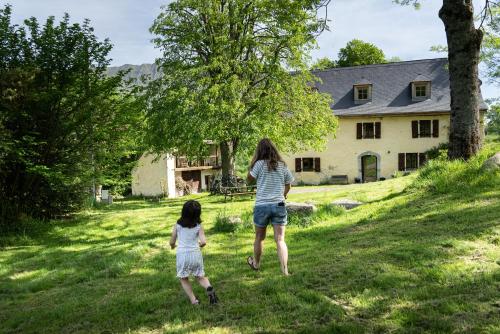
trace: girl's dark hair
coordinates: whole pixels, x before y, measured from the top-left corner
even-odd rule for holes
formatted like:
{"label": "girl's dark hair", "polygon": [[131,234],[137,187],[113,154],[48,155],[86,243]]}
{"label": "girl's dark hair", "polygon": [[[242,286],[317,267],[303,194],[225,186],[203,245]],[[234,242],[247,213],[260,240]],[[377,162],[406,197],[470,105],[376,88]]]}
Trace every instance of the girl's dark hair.
{"label": "girl's dark hair", "polygon": [[268,165],[268,170],[276,170],[279,162],[284,162],[279,153],[277,149],[270,139],[264,137],[258,144],[254,155],[251,164],[251,168],[253,168],[255,164],[258,160],[266,160]]}
{"label": "girl's dark hair", "polygon": [[201,206],[199,202],[194,200],[190,200],[185,202],[182,209],[181,218],[176,222],[183,227],[189,228],[193,228],[202,223],[200,218],[201,214]]}

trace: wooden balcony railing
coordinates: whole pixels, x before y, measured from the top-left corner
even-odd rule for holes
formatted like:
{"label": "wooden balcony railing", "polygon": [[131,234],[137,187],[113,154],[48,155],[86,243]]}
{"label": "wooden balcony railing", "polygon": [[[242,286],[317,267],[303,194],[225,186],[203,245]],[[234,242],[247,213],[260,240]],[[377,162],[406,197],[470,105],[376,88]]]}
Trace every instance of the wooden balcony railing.
{"label": "wooden balcony railing", "polygon": [[219,160],[217,156],[210,156],[208,157],[203,159],[197,160],[189,160],[185,157],[177,157],[176,160],[176,168],[180,168],[201,167],[220,167],[220,163]]}

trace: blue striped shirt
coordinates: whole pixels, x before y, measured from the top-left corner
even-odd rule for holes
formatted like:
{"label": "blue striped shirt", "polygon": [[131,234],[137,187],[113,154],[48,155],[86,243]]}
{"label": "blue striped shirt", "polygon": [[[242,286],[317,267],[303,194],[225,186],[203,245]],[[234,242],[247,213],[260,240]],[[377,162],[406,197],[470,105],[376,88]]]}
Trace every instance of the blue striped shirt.
{"label": "blue striped shirt", "polygon": [[267,161],[263,160],[258,160],[250,171],[251,176],[255,178],[257,183],[256,201],[255,205],[274,204],[285,201],[284,192],[285,184],[291,184],[294,179],[290,171],[283,162],[279,162],[275,171],[269,170]]}

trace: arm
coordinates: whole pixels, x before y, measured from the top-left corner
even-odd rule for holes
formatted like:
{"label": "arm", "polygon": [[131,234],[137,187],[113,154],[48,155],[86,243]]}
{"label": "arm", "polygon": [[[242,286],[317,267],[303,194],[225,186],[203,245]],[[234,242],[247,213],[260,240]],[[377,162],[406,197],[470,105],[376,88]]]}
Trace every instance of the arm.
{"label": "arm", "polygon": [[247,177],[247,181],[250,183],[254,183],[256,179],[252,176],[250,172],[248,172]]}
{"label": "arm", "polygon": [[261,161],[257,161],[254,165],[249,167],[249,170],[247,176],[247,180],[248,182],[253,184],[256,180],[258,176],[262,165]]}
{"label": "arm", "polygon": [[290,192],[291,187],[291,183],[294,181],[294,177],[293,176],[288,168],[286,168],[285,181],[284,197],[286,200],[289,190]]}
{"label": "arm", "polygon": [[287,197],[287,195],[291,188],[291,184],[285,184],[284,194],[285,200]]}
{"label": "arm", "polygon": [[175,223],[172,230],[172,234],[169,242],[171,249],[174,249],[176,246],[177,233],[176,230],[176,225]]}
{"label": "arm", "polygon": [[199,236],[199,243],[200,247],[204,247],[205,246],[207,242],[206,243],[206,239],[203,227],[201,226],[200,225]]}

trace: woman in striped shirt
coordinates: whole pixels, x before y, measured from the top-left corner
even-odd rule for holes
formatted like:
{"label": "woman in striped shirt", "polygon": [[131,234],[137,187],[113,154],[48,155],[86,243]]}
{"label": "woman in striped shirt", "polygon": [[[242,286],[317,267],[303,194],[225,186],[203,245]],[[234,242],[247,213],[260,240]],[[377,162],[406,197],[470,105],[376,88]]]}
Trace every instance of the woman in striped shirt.
{"label": "woman in striped shirt", "polygon": [[267,225],[271,222],[274,232],[274,238],[276,242],[278,255],[281,266],[281,270],[284,275],[288,275],[288,253],[287,246],[285,242],[285,227],[287,223],[287,213],[285,205],[285,201],[287,194],[294,179],[290,171],[287,167],[273,143],[269,139],[265,138],[260,141],[258,145],[251,164],[247,178],[251,182],[256,181],[257,186],[256,199],[254,210],[255,240],[254,245],[254,256],[247,257],[247,262],[252,269],[259,270],[263,246],[263,242],[265,238]]}

